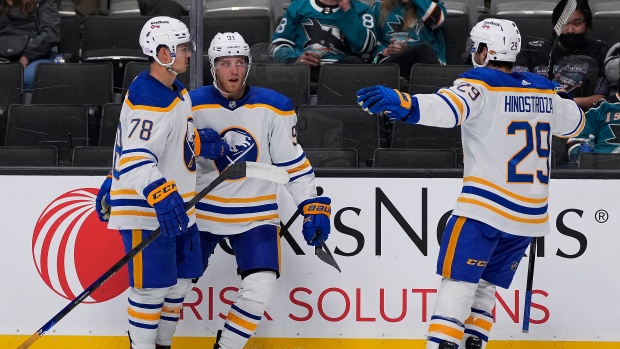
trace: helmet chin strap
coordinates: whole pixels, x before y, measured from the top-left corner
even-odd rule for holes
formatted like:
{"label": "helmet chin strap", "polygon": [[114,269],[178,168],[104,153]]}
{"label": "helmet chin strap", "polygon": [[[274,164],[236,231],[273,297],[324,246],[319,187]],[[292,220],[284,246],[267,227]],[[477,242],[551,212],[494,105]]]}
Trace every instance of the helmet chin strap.
{"label": "helmet chin strap", "polygon": [[174,63],[176,58],[176,54],[171,54],[172,61],[169,63],[167,63],[165,64],[160,61],[157,56],[153,56],[153,59],[160,65],[166,68],[167,70],[175,75],[175,78],[178,74],[178,72],[171,68]]}

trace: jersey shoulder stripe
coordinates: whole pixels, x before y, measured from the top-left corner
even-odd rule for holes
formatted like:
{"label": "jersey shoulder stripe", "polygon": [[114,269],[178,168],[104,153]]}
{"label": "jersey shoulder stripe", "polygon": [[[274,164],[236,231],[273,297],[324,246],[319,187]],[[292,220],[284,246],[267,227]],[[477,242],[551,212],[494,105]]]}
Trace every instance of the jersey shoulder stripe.
{"label": "jersey shoulder stripe", "polygon": [[264,88],[251,86],[249,91],[247,100],[246,105],[253,104],[264,104],[270,106],[274,109],[282,111],[282,113],[279,112],[278,114],[294,114],[294,109],[292,103],[289,98],[273,90]]}
{"label": "jersey shoulder stripe", "polygon": [[495,92],[504,91],[538,93],[555,94],[555,87],[553,83],[534,73],[525,73],[515,72],[508,74],[496,69],[486,68],[475,68],[461,74],[458,79],[463,81],[476,83],[483,86],[489,90]]}
{"label": "jersey shoulder stripe", "polygon": [[187,90],[175,79],[176,92],[168,88],[159,81],[150,75],[148,71],[144,71],[138,75],[128,88],[127,97],[124,103],[133,110],[138,109],[159,112],[168,112],[188,94]]}

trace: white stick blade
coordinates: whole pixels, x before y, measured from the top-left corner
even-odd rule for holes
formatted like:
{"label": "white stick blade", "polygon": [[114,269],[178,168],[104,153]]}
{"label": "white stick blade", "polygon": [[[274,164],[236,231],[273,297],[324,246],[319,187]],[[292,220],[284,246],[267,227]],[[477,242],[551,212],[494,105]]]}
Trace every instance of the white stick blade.
{"label": "white stick blade", "polygon": [[577,5],[576,0],[568,0],[563,11],[562,12],[554,28],[555,33],[559,36],[573,14],[575,10]]}
{"label": "white stick blade", "polygon": [[246,177],[250,178],[254,178],[266,180],[280,184],[284,184],[290,182],[290,177],[289,173],[285,170],[276,166],[267,163],[247,162],[246,165]]}

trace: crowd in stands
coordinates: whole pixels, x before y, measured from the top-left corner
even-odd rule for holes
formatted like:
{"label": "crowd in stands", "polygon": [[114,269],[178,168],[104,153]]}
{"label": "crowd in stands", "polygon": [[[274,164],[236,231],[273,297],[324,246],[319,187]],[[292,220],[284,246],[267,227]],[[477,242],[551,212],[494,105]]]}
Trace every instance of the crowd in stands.
{"label": "crowd in stands", "polygon": [[[450,20],[446,7],[441,1],[421,0],[385,0],[377,2],[356,0],[292,0],[279,22],[275,23],[268,51],[264,52],[262,63],[309,66],[312,95],[316,94],[321,67],[332,64],[381,65],[397,65],[400,73],[400,89],[406,92],[414,64],[438,65],[455,64],[447,58],[448,41],[452,33],[445,29]],[[568,150],[578,151],[579,143],[593,134],[597,143],[594,152],[620,152],[620,107],[618,96],[619,44],[603,42],[592,35],[592,28],[596,25],[591,7],[587,0],[577,0],[577,9],[560,35],[558,46],[551,52],[553,27],[558,20],[567,0],[559,0],[551,16],[548,29],[541,29],[543,38],[522,37],[522,49],[512,71],[532,71],[554,80],[568,91],[587,114],[588,125],[579,137],[566,141],[554,138],[552,147],[558,168],[569,168],[577,166],[569,162]],[[23,67],[23,104],[29,104],[28,96],[36,87],[36,66],[42,63],[63,63],[63,52],[59,50],[61,39],[61,16],[59,12],[60,0],[0,0],[0,63],[19,62]],[[173,0],[136,0],[136,15],[147,17],[162,15],[187,19],[188,8]],[[98,17],[104,15],[101,0],[72,0],[76,16],[83,23],[90,16]],[[0,141],[4,140],[8,104],[0,96]],[[219,31],[235,31],[235,21],[225,21],[230,27],[218,26]],[[95,138],[91,132],[89,145],[99,145]],[[551,74],[548,69],[550,53],[553,61]],[[309,104],[316,104],[316,99],[311,99]],[[95,113],[97,123],[102,118]],[[118,66],[124,69],[125,61]],[[116,89],[121,85],[115,80]],[[247,38],[252,39],[248,34],[242,34]],[[209,83],[206,73],[205,84]],[[109,102],[121,102],[117,99]]]}

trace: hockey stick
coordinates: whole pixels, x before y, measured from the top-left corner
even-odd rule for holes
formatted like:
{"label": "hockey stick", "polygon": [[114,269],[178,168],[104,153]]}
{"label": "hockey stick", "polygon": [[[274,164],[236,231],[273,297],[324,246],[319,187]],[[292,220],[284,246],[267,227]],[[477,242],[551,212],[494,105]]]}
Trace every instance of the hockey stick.
{"label": "hockey stick", "polygon": [[535,236],[530,243],[530,247],[528,263],[528,269],[527,278],[525,299],[524,304],[524,313],[523,318],[522,333],[529,333],[530,317],[531,304],[533,285],[533,281],[535,260],[537,239]]}
{"label": "hockey stick", "polygon": [[577,5],[575,0],[568,0],[559,18],[554,27],[554,33],[555,37],[552,44],[549,56],[548,71],[548,80],[551,81],[553,80],[553,53],[557,45],[562,31],[572,16],[575,10]]}
{"label": "hockey stick", "polygon": [[[244,177],[262,179],[281,184],[288,183],[290,179],[289,174],[285,170],[269,164],[250,162],[238,162],[231,165],[225,170],[212,182],[187,203],[185,205],[186,212],[196,205],[199,201],[220,184],[231,177]],[[123,257],[114,265],[66,306],[44,325],[19,346],[17,349],[24,349],[28,348],[37,340],[48,331],[86,298],[117,272],[135,256],[145,248],[161,234],[161,229],[158,227],[155,231]]]}
{"label": "hockey stick", "polygon": [[[533,238],[530,247],[530,251],[528,261],[528,269],[526,285],[526,293],[524,305],[524,312],[522,329],[522,333],[529,333],[531,301],[533,286],[534,269],[536,249],[536,238]],[[547,76],[549,81],[553,81],[553,53],[558,43],[561,33],[576,9],[576,0],[568,0],[554,28],[554,33],[555,37],[552,44],[549,56],[548,70],[548,74]]]}
{"label": "hockey stick", "polygon": [[312,240],[318,239],[320,246],[315,246],[315,255],[322,261],[335,268],[341,273],[341,270],[338,265],[326,244],[324,240],[320,237],[321,232],[317,229],[315,232],[314,239]]}

